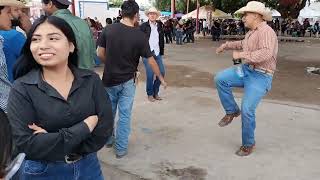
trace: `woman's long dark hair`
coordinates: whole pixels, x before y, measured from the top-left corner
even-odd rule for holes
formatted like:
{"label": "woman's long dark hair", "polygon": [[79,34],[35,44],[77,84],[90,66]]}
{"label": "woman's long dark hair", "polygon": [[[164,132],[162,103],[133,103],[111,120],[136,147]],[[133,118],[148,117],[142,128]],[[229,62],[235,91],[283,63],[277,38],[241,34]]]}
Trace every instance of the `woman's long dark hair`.
{"label": "woman's long dark hair", "polygon": [[12,141],[11,128],[7,117],[3,110],[0,107],[0,178],[4,178],[5,174],[5,169],[9,162],[11,158],[12,152]]}
{"label": "woman's long dark hair", "polygon": [[74,44],[75,48],[74,52],[69,54],[68,61],[68,66],[73,65],[77,67],[78,65],[78,61],[77,46],[74,32],[68,23],[62,19],[54,16],[42,16],[33,24],[31,29],[30,30],[27,35],[27,39],[25,44],[21,55],[17,61],[13,70],[14,78],[15,80],[23,76],[29,72],[34,69],[39,69],[42,67],[35,60],[32,54],[30,49],[31,41],[33,35],[38,26],[46,22],[54,26],[63,32],[63,34],[67,37],[68,41]]}

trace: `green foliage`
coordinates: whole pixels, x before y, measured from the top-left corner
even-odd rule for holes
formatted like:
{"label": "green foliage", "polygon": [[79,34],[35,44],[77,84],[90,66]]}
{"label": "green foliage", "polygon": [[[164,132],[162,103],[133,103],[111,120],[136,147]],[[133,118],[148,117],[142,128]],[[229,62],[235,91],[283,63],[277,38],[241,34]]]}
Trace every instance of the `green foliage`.
{"label": "green foliage", "polygon": [[[263,2],[269,7],[277,10],[281,13],[284,18],[297,18],[299,14],[300,10],[310,3],[310,0],[257,0]],[[200,6],[207,5],[212,5],[216,8],[221,10],[227,13],[233,13],[240,8],[246,5],[246,3],[250,0],[199,0],[200,4]],[[156,6],[159,10],[164,11],[171,11],[171,0],[156,0]],[[186,13],[187,0],[176,0],[176,11]],[[189,0],[189,12],[190,12],[196,9],[196,0]],[[320,2],[320,0],[316,1]]]}
{"label": "green foliage", "polygon": [[[156,0],[155,6],[160,10],[163,11],[171,11],[171,0]],[[176,0],[176,10],[177,12],[186,13],[187,4],[187,0]],[[196,9],[196,0],[189,0],[189,12],[190,12]],[[210,4],[213,2],[210,0],[199,0],[201,6]]]}
{"label": "green foliage", "polygon": [[123,2],[123,0],[113,0],[109,1],[110,8],[111,7],[121,7],[121,6]]}
{"label": "green foliage", "polygon": [[187,9],[186,5],[187,7],[187,2],[183,0],[178,0],[176,3],[176,8],[177,12],[182,12],[182,13],[186,12],[186,7]]}
{"label": "green foliage", "polygon": [[170,11],[171,9],[171,0],[156,0],[156,8],[161,11]]}

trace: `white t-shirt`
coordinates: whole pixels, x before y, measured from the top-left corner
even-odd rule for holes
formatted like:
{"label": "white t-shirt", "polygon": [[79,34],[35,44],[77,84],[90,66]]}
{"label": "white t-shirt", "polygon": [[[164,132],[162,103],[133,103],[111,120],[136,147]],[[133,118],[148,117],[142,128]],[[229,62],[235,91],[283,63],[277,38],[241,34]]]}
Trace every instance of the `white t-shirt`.
{"label": "white t-shirt", "polygon": [[149,39],[149,44],[151,52],[152,51],[154,51],[154,52],[157,57],[160,53],[159,40],[159,36],[157,23],[151,23],[149,20],[150,28],[151,26],[151,31]]}
{"label": "white t-shirt", "polygon": [[205,21],[203,21],[203,28],[207,28],[207,22]]}

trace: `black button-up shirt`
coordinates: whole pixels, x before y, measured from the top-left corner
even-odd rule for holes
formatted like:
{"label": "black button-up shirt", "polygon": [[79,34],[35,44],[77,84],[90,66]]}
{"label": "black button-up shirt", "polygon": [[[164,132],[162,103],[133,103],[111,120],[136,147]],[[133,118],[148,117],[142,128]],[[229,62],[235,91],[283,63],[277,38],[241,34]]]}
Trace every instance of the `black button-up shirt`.
{"label": "black button-up shirt", "polygon": [[[64,160],[65,155],[73,153],[84,155],[89,153],[96,152],[103,147],[109,136],[111,136],[113,129],[113,121],[111,104],[108,96],[104,89],[103,84],[98,75],[91,71],[72,67],[71,69],[75,78],[68,96],[67,101],[51,86],[42,79],[40,70],[33,70],[24,76],[15,81],[9,96],[8,109],[8,115],[10,123],[12,127],[14,141],[18,151],[26,153],[27,159],[34,160],[55,161]],[[83,120],[92,115],[97,115],[99,119],[98,123],[91,134],[88,127]],[[29,129],[28,125],[34,123],[47,131],[48,133],[33,134],[33,130]]]}

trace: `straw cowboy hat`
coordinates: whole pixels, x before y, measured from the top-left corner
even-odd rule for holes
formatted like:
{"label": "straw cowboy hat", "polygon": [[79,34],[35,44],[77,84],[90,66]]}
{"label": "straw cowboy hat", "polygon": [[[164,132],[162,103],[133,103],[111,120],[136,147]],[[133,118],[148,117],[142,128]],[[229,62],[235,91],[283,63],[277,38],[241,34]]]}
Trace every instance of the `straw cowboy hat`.
{"label": "straw cowboy hat", "polygon": [[11,6],[25,8],[27,7],[21,2],[16,0],[0,0],[0,6]]}
{"label": "straw cowboy hat", "polygon": [[160,11],[159,11],[154,7],[152,7],[144,13],[148,16],[149,13],[156,13],[158,17],[159,15],[160,17]]}
{"label": "straw cowboy hat", "polygon": [[264,20],[267,21],[272,21],[272,14],[269,8],[266,8],[264,4],[260,2],[254,1],[249,1],[246,6],[241,8],[234,13],[237,14],[243,14],[247,12],[257,13],[258,14],[262,15]]}

